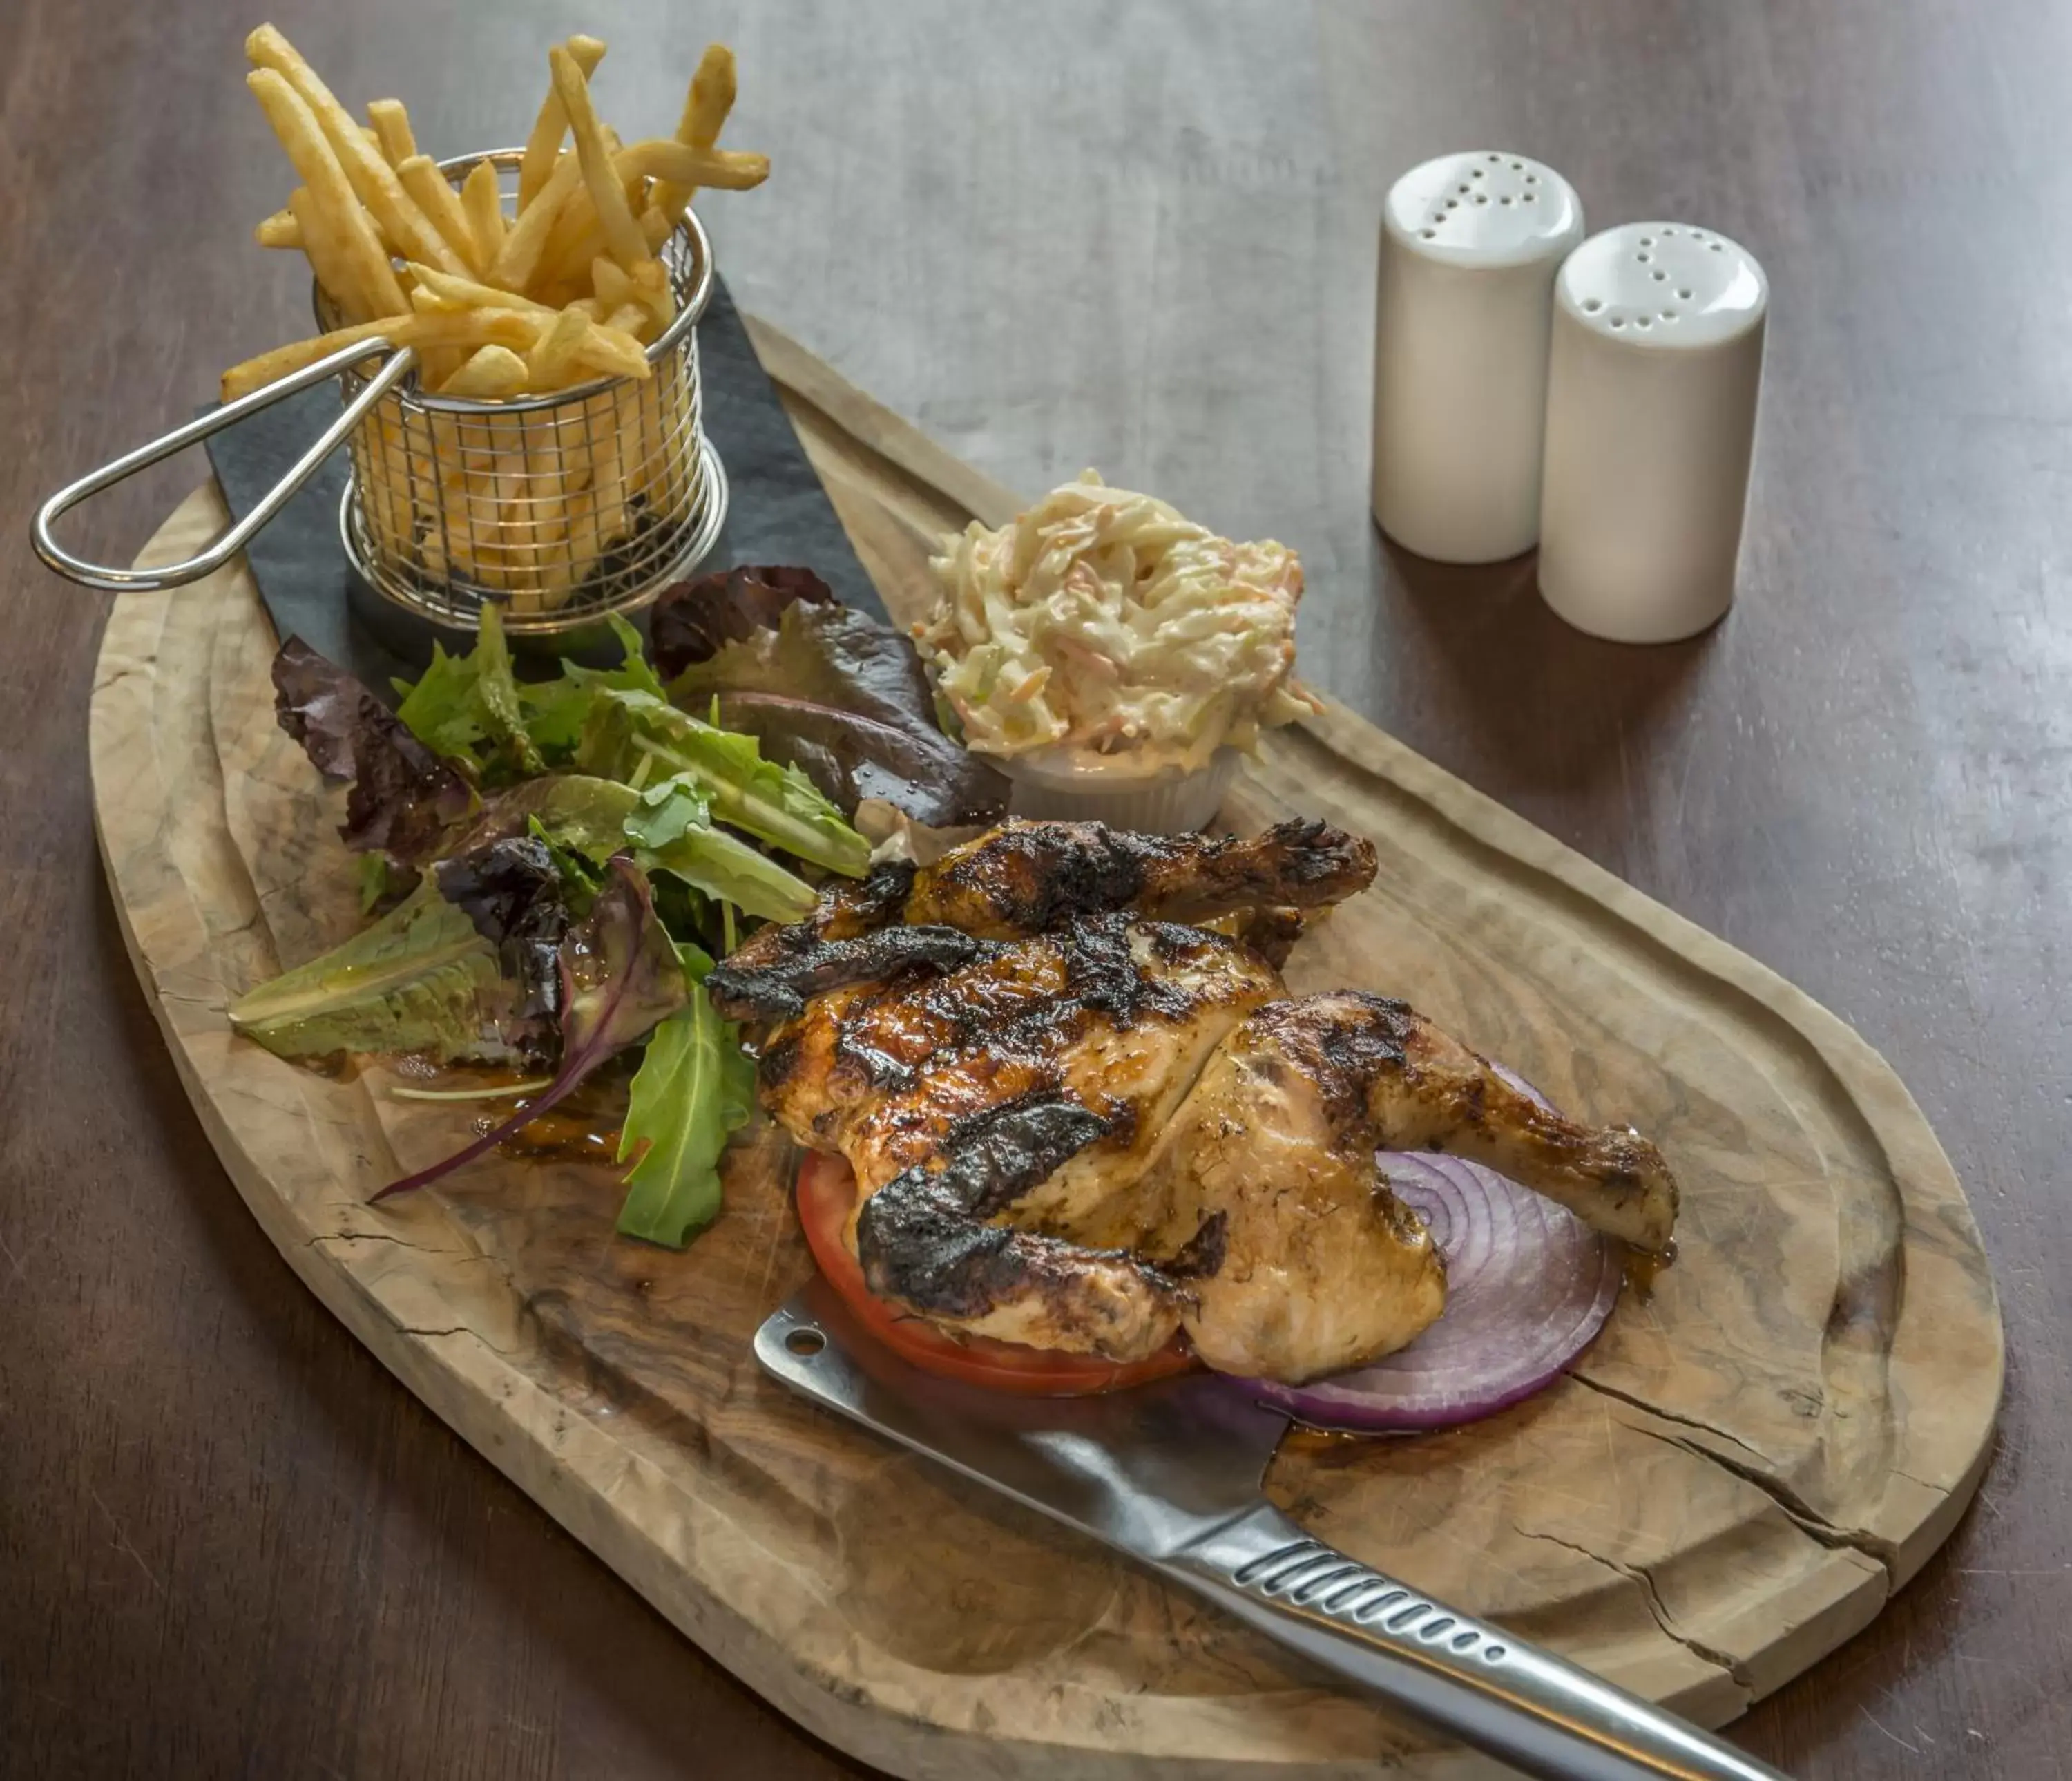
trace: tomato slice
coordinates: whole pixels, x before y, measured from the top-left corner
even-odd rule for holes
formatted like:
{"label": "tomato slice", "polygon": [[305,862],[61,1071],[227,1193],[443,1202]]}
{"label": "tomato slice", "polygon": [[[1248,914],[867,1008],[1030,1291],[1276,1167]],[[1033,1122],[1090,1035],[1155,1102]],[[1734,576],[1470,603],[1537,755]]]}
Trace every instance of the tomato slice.
{"label": "tomato slice", "polygon": [[844,1231],[856,1201],[856,1179],[845,1160],[822,1154],[807,1153],[801,1160],[796,1190],[799,1211],[807,1241],[823,1276],[852,1314],[876,1339],[912,1364],[935,1375],[999,1391],[1036,1396],[1083,1396],[1124,1388],[1186,1371],[1196,1364],[1178,1337],[1157,1353],[1136,1363],[1115,1363],[1090,1355],[1041,1349],[979,1336],[957,1337],[876,1297],[867,1287],[859,1264],[844,1241]]}

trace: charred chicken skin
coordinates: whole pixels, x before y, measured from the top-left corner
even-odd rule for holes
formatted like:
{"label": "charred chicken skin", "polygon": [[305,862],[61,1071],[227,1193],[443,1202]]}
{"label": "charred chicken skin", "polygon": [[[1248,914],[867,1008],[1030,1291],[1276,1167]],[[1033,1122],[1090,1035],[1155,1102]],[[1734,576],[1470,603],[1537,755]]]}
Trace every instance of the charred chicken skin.
{"label": "charred chicken skin", "polygon": [[[873,1291],[948,1329],[1128,1362],[1153,1354],[1181,1329],[1211,1368],[1296,1382],[1374,1360],[1410,1341],[1444,1310],[1445,1269],[1421,1223],[1391,1195],[1375,1165],[1376,1150],[1444,1149],[1489,1166],[1566,1206],[1597,1229],[1650,1251],[1667,1249],[1676,1210],[1676,1186],[1655,1147],[1629,1130],[1585,1128],[1544,1108],[1404,1004],[1353,991],[1290,998],[1276,968],[1308,911],[1364,889],[1376,866],[1371,845],[1319,823],[1289,822],[1249,839],[1137,836],[1089,824],[1008,822],[925,868],[889,867],[828,894],[808,921],[758,934],[707,980],[722,1013],[757,1026],[763,1102],[798,1142],[848,1158],[860,1191],[846,1235]],[[1190,924],[1232,917],[1231,935]]]}

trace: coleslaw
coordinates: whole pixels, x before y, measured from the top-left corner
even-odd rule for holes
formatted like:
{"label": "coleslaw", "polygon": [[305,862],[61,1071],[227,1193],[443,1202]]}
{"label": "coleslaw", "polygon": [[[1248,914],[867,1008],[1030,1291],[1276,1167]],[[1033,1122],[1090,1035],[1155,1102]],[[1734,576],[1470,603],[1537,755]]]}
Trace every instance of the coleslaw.
{"label": "coleslaw", "polygon": [[1199,769],[1222,747],[1250,749],[1261,729],[1287,723],[1316,708],[1291,681],[1302,572],[1297,553],[1275,541],[1232,542],[1186,519],[1167,502],[1108,486],[1090,470],[997,530],[974,523],[931,563],[941,586],[937,610],[912,632],[972,750],[997,757],[1070,759],[1083,765]]}

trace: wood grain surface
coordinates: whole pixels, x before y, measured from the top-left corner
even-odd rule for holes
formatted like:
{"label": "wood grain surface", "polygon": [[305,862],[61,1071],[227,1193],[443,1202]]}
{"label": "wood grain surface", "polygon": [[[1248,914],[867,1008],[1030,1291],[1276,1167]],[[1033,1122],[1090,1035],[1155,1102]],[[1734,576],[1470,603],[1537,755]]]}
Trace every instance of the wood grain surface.
{"label": "wood grain surface", "polygon": [[[413,1391],[711,1655],[832,1743],[920,1781],[988,1775],[1067,1781],[1352,1781],[1384,1754],[1401,1774],[1466,1779],[1462,1760],[1365,1701],[1318,1688],[1273,1648],[1094,1548],[796,1401],[753,1362],[753,1331],[811,1271],[788,1203],[791,1149],[767,1125],[729,1152],[724,1215],[681,1255],[612,1240],[605,1158],[491,1159],[417,1201],[373,1209],[378,1187],[464,1144],[468,1113],[390,1096],[384,1069],[322,1075],[285,1063],[228,1031],[226,1002],[359,929],[356,871],[335,835],[340,807],[276,722],[269,668],[275,639],[249,579],[238,564],[188,589],[119,602],[103,639],[89,725],[96,822],[124,937],[212,1144],[267,1235],[313,1290]],[[1222,820],[1242,832],[1319,813],[1382,841],[1379,876],[1296,948],[1289,985],[1400,993],[1590,1118],[1632,1118],[1662,1143],[1682,1180],[1678,1261],[1643,1300],[1630,1294],[1571,1377],[1503,1417],[1412,1443],[1291,1438],[1268,1470],[1266,1493],[1341,1549],[1710,1725],[1726,1721],[1865,1626],[1948,1535],[1980,1479],[2004,1373],[1997,1296],[1960,1186],[1903,1086],[1858,1035],[1774,977],[1336,705],[1265,740],[1238,778]],[[932,540],[1016,503],[767,324],[754,324],[786,402],[895,619],[925,610]],[[208,487],[167,520],[145,557],[172,561],[225,522]]]}
{"label": "wood grain surface", "polygon": [[[2072,1046],[2066,1018],[2072,531],[2066,502],[2072,237],[2038,224],[2072,125],[2072,23],[2045,1],[1827,0],[1819,6],[1608,0],[1445,5],[799,5],[321,8],[307,0],[275,15],[349,97],[401,93],[439,153],[521,134],[545,38],[580,24],[644,47],[603,76],[614,115],[671,117],[700,42],[730,35],[744,64],[738,139],[778,158],[769,188],[711,216],[738,294],[999,480],[1028,487],[1092,462],[1233,529],[1281,535],[1310,566],[1305,665],[1346,703],[1653,895],[1771,964],[1855,1022],[1899,1067],[1968,1183],[2003,1287],[2012,1363],[1999,1456],[1971,1518],[1869,1631],[1742,1721],[1737,1738],[1806,1775],[2045,1777],[2069,1772],[2072,1220],[2063,1186]],[[12,1775],[806,1775],[854,1772],[730,1683],[410,1399],[313,1300],[239,1208],[191,1113],[130,972],[93,857],[82,740],[100,603],[43,576],[27,555],[27,514],[48,487],[191,411],[223,364],[297,327],[302,287],[245,241],[287,183],[239,84],[243,17],[190,0],[146,8],[17,0],[0,84],[6,546],[0,1071],[9,1098],[0,1158],[0,1770]],[[1597,222],[1674,213],[1731,232],[1765,259],[1777,298],[1741,605],[1717,634],[1675,650],[1624,652],[1568,634],[1536,602],[1529,566],[1446,571],[1389,553],[1367,524],[1363,484],[1374,222],[1389,178],[1424,154],[1486,139],[1544,155],[1576,180]],[[196,474],[179,465],[113,499],[74,534],[112,557],[131,552]]]}

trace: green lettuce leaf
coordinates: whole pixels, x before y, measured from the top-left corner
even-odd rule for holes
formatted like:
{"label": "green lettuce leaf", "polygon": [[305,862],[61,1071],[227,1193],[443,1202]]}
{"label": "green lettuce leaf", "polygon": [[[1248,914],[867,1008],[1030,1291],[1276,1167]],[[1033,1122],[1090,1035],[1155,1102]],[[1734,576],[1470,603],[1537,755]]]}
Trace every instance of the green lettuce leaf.
{"label": "green lettuce leaf", "polygon": [[401,697],[397,714],[421,742],[442,756],[466,763],[479,776],[483,769],[487,731],[475,691],[479,670],[471,656],[450,656],[435,640],[431,663],[415,685],[399,680],[393,683]]}
{"label": "green lettuce leaf", "polygon": [[578,919],[589,914],[602,882],[598,866],[602,862],[569,847],[548,831],[536,815],[528,818],[527,833],[544,845],[561,879],[562,899]]}
{"label": "green lettuce leaf", "polygon": [[528,733],[541,752],[551,761],[565,765],[572,759],[601,692],[623,690],[664,697],[661,682],[645,657],[639,631],[615,613],[608,619],[623,652],[622,664],[612,669],[594,669],[564,660],[561,675],[553,681],[520,685],[519,692]]}
{"label": "green lettuce leaf", "polygon": [[[492,796],[471,835],[477,841],[524,832],[535,821],[545,837],[598,865],[630,846],[643,870],[668,871],[700,891],[760,918],[783,922],[801,920],[816,905],[815,890],[794,874],[738,838],[716,827],[674,826],[690,807],[672,791],[673,779],[649,788],[648,795],[664,794],[652,807],[631,785],[580,773],[549,775]],[[684,788],[695,799],[704,796],[695,781],[686,781]]]}
{"label": "green lettuce leaf", "polygon": [[870,866],[870,845],[801,771],[763,759],[755,738],[713,728],[650,693],[614,689],[600,693],[578,751],[578,763],[587,771],[642,786],[655,777],[688,776],[709,800],[711,816],[811,862],[845,875],[861,877]]}
{"label": "green lettuce leaf", "polygon": [[754,1105],[754,1067],[741,1049],[736,1029],[719,1018],[701,986],[712,960],[694,947],[678,948],[690,989],[689,1005],[656,1028],[631,1084],[629,1107],[622,1129],[618,1160],[634,1161],[617,1227],[620,1233],[678,1248],[715,1218],[721,1207],[722,1184],[717,1165],[730,1133],[748,1121]]}
{"label": "green lettuce leaf", "polygon": [[433,663],[417,684],[395,683],[404,697],[396,714],[427,747],[468,765],[478,780],[491,782],[543,772],[547,765],[528,729],[523,701],[496,605],[485,602],[480,610],[477,643],[466,656],[450,656],[435,643]]}
{"label": "green lettuce leaf", "polygon": [[505,1062],[527,1053],[534,1034],[516,1020],[517,989],[501,976],[495,948],[478,934],[468,915],[446,901],[429,880],[388,916],[334,949],[252,990],[231,1006],[228,1015],[234,1030],[285,1058],[312,1058],[344,1052],[423,1054],[440,1062]]}

